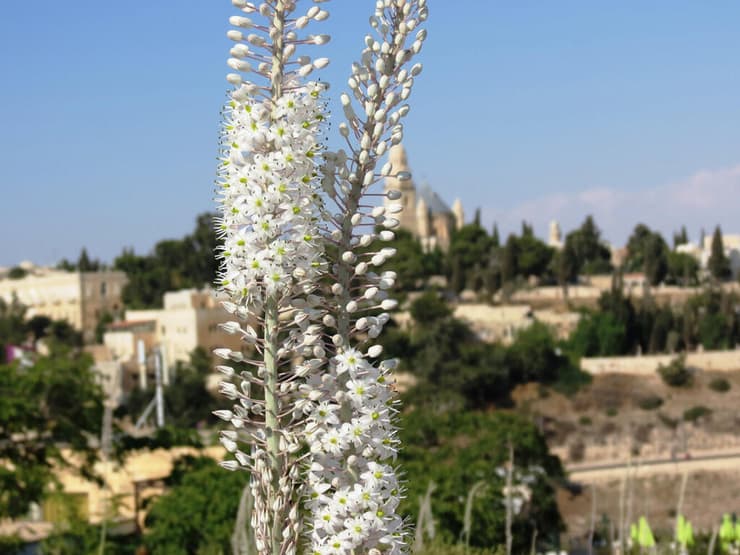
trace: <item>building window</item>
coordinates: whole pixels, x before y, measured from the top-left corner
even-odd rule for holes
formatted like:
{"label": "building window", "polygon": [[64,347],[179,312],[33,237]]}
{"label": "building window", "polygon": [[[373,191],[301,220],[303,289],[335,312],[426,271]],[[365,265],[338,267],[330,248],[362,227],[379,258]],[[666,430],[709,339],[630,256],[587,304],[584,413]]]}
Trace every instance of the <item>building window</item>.
{"label": "building window", "polygon": [[105,298],[107,290],[107,286],[106,282],[101,282],[100,287],[100,295]]}
{"label": "building window", "polygon": [[164,335],[165,335],[166,331],[165,326],[161,326],[161,334]]}

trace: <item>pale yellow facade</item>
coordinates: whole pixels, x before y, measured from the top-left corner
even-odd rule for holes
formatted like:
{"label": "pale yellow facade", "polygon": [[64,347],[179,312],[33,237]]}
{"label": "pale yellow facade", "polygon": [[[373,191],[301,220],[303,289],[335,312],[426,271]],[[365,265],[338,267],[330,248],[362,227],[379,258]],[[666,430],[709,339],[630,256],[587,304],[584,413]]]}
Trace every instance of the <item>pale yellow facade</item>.
{"label": "pale yellow facade", "polygon": [[[127,310],[125,316],[127,322],[154,321],[153,342],[162,348],[167,362],[173,364],[178,361],[187,362],[192,351],[198,346],[211,353],[215,348],[224,347],[239,350],[243,344],[237,336],[227,335],[217,325],[228,320],[228,315],[217,300],[214,292],[208,289],[201,290],[190,289],[164,293],[163,309],[143,310]],[[112,349],[119,349],[123,349],[119,344]],[[108,332],[106,338],[112,333]]]}
{"label": "pale yellow facade", "polygon": [[94,340],[95,329],[100,319],[106,312],[114,314],[122,310],[121,294],[127,280],[125,273],[113,271],[89,272],[67,272],[55,270],[35,268],[29,275],[20,279],[7,278],[0,280],[0,297],[7,303],[11,303],[15,299],[27,308],[26,316],[30,318],[37,315],[45,316],[57,320],[65,320],[76,329],[82,332],[86,343]]}

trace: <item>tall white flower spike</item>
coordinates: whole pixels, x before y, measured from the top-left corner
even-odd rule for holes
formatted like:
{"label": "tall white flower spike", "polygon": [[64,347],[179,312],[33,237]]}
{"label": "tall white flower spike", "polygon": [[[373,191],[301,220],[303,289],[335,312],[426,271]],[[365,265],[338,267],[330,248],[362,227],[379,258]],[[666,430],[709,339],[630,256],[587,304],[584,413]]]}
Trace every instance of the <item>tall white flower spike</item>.
{"label": "tall white flower spike", "polygon": [[317,374],[327,360],[320,341],[321,300],[314,292],[326,268],[319,225],[322,218],[318,166],[323,150],[320,138],[325,120],[322,84],[305,81],[304,76],[327,65],[326,58],[313,60],[297,49],[328,42],[327,35],[299,37],[298,30],[329,15],[316,7],[296,16],[297,2],[288,0],[265,1],[259,4],[238,0],[232,3],[248,16],[231,16],[228,37],[235,42],[227,65],[235,71],[226,78],[234,86],[225,110],[218,186],[220,211],[217,226],[223,240],[219,284],[230,299],[223,306],[237,318],[222,325],[225,331],[244,338],[244,351],[216,350],[216,354],[230,362],[218,368],[226,376],[220,391],[235,403],[232,409],[216,411],[215,415],[231,423],[233,429],[222,432],[222,443],[235,458],[222,463],[229,470],[244,468],[251,472],[251,487],[255,502],[252,520],[258,552],[273,555],[295,554],[301,534],[300,497],[302,486],[297,453],[305,442],[298,387],[305,376]]}
{"label": "tall white flower spike", "polygon": [[[244,15],[233,16],[228,36],[235,44],[230,50],[228,82],[234,86],[226,107],[218,185],[221,214],[216,225],[223,239],[220,285],[230,298],[223,306],[236,318],[221,327],[244,340],[244,350],[216,349],[216,354],[228,362],[217,369],[226,377],[220,392],[236,404],[214,414],[234,427],[222,433],[222,444],[235,458],[222,463],[227,470],[249,469],[255,506],[251,521],[259,554],[294,555],[302,532],[313,555],[406,552],[404,523],[396,511],[402,492],[393,464],[398,447],[392,373],[397,361],[380,359],[383,347],[374,343],[397,303],[387,296],[397,277],[393,271],[374,271],[395,254],[395,249],[375,247],[377,241],[393,240],[397,209],[372,209],[361,202],[380,178],[392,174],[399,180],[411,179],[387,165],[378,173],[376,163],[402,136],[401,119],[410,111],[405,101],[422,66],[410,63],[426,39],[426,31],[417,29],[427,17],[426,0],[378,0],[360,60],[353,64],[348,93],[340,96],[346,120],[338,126],[348,150],[326,152],[319,141],[325,119],[321,84],[304,80],[328,64],[328,58],[310,58],[303,49],[329,42],[328,34],[306,34],[306,26],[329,18],[321,0],[299,12],[299,0],[231,1]],[[301,522],[300,495],[309,513],[305,530]],[[332,201],[339,211],[331,216],[322,202]],[[392,190],[387,198],[398,199],[401,193]]]}
{"label": "tall white flower spike", "polygon": [[[399,444],[394,423],[395,407],[392,373],[396,360],[379,360],[383,348],[373,343],[390,317],[387,312],[396,307],[396,301],[388,298],[388,291],[394,284],[397,275],[391,271],[374,272],[395,254],[395,249],[376,247],[379,241],[392,241],[398,220],[392,217],[401,208],[374,208],[363,201],[380,178],[392,175],[400,180],[411,179],[387,166],[377,173],[378,160],[403,138],[401,120],[410,110],[405,102],[422,65],[411,63],[426,38],[426,31],[417,27],[427,19],[426,0],[378,0],[370,22],[373,32],[365,37],[365,46],[359,61],[353,64],[347,92],[340,96],[346,121],[338,126],[348,149],[325,153],[322,183],[324,192],[336,205],[339,211],[330,219],[331,231],[325,233],[325,241],[338,253],[331,263],[332,295],[326,300],[330,316],[323,321],[332,344],[327,347],[331,359],[322,377],[316,377],[304,387],[304,394],[313,400],[306,427],[311,452],[307,504],[312,518],[311,551],[316,555],[383,552],[395,555],[407,551],[406,530],[397,509],[403,491],[393,464]],[[389,193],[390,200],[399,199],[399,191]],[[375,232],[376,225],[387,229]]]}

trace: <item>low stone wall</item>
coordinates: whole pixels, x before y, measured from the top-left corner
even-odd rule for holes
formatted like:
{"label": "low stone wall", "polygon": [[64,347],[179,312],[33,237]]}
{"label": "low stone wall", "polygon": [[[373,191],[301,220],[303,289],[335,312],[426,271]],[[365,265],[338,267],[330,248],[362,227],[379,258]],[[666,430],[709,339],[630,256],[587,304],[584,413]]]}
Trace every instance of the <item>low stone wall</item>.
{"label": "low stone wall", "polygon": [[[646,376],[644,375],[654,375],[660,365],[668,365],[677,355],[642,355],[644,356],[582,358],[580,366],[583,371],[594,375],[612,373]],[[740,349],[720,351],[709,351],[689,353],[686,358],[687,366],[706,371],[729,371],[740,370]]]}

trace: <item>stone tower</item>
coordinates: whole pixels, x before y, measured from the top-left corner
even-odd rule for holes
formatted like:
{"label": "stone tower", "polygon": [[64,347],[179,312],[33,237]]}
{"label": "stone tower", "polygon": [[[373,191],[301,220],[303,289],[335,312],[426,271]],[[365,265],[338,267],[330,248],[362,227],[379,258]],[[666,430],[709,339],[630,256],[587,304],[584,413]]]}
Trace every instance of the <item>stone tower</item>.
{"label": "stone tower", "polygon": [[419,237],[424,238],[431,235],[431,229],[429,213],[429,208],[424,198],[422,196],[419,200],[416,206],[416,219],[417,233]]}
{"label": "stone tower", "polygon": [[[402,194],[400,200],[392,201],[386,198],[385,201],[386,206],[390,204],[401,204],[404,210],[396,216],[400,222],[400,227],[408,230],[415,235],[418,235],[417,226],[417,213],[416,209],[417,203],[416,190],[413,179],[401,181],[394,177],[387,177],[385,181],[385,191],[392,190],[400,190]],[[401,172],[410,172],[406,152],[404,148],[401,144],[397,144],[390,149],[389,160],[392,164],[391,175],[395,175]]]}
{"label": "stone tower", "polygon": [[458,230],[462,228],[465,223],[465,219],[463,207],[460,199],[458,197],[455,201],[452,207],[452,210],[455,220],[456,229]]}
{"label": "stone tower", "polygon": [[563,244],[562,239],[562,233],[559,222],[555,220],[550,222],[549,231],[548,245],[553,248],[558,249],[562,248]]}

